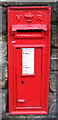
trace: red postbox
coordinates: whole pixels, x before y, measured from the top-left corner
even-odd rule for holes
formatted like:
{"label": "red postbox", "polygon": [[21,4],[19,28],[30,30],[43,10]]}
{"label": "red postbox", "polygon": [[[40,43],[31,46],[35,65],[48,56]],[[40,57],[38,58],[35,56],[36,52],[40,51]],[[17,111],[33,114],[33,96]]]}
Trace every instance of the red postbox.
{"label": "red postbox", "polygon": [[35,7],[8,7],[8,60],[9,78],[9,114],[19,115],[23,115],[44,114],[48,114],[48,104],[49,86],[49,75],[50,57],[50,33],[51,11],[51,7],[41,6],[43,7],[37,7],[33,6]]}

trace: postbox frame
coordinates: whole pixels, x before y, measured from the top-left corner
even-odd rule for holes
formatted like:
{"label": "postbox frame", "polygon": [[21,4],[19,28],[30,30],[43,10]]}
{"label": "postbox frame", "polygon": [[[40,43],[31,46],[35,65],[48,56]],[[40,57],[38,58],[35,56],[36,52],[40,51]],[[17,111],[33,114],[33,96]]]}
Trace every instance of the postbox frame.
{"label": "postbox frame", "polygon": [[[31,42],[31,45],[26,45],[28,44],[24,45],[18,44],[13,44],[13,47],[11,47],[11,42],[10,37],[9,37],[8,38],[8,62],[9,78],[9,114],[11,115],[15,114],[13,115],[30,115],[34,114],[32,115],[37,114],[37,115],[40,114],[48,114],[48,102],[49,86],[49,72],[50,56],[50,23],[49,26],[49,46],[48,51],[49,49],[48,54],[47,65],[48,67],[47,72],[47,76],[46,74],[47,78],[47,81],[46,86],[47,90],[46,93],[43,93],[43,92],[45,88],[44,84],[45,84],[46,81],[44,81],[44,77],[45,61],[45,55],[46,47],[45,45],[40,43],[41,44],[36,45],[38,44],[33,45]],[[21,49],[22,48],[41,48],[42,50],[42,56],[43,54],[42,59],[42,68],[43,66],[42,73],[42,90],[41,88],[42,94],[42,99],[43,103],[42,101],[42,106],[38,108],[36,108],[36,111],[34,107],[33,106],[33,110],[31,107],[31,109],[27,107],[28,108],[24,107],[25,108],[21,107],[17,107],[16,104],[16,79],[17,79],[15,66],[16,66],[15,64],[16,62],[14,58],[14,62],[12,59],[13,57],[16,58],[16,51],[17,49]],[[24,9],[29,9],[30,7],[8,7],[8,36],[9,36],[10,36],[9,29],[9,21],[10,15],[9,17],[10,11],[11,10],[18,9],[18,10],[23,8]],[[38,9],[36,8],[43,9],[48,9],[50,14],[49,15],[49,21],[51,21],[51,8],[49,7],[41,6],[43,7],[39,7],[35,6],[37,7],[31,7],[31,10],[32,8],[34,9]],[[14,70],[14,75],[13,72],[13,68]],[[31,35],[30,39],[32,37]]]}

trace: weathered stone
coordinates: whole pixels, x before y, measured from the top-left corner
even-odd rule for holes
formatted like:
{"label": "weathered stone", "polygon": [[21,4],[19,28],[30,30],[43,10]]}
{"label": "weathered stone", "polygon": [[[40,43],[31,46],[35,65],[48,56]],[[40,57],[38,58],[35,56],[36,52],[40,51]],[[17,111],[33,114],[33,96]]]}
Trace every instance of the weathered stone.
{"label": "weathered stone", "polygon": [[0,41],[0,62],[2,62],[2,41]]}
{"label": "weathered stone", "polygon": [[3,35],[0,34],[1,38],[0,36],[0,40],[3,40],[1,41],[0,42],[0,88],[6,88],[6,83],[8,74],[7,76],[7,74],[8,70],[7,72],[7,56],[6,58],[7,54],[7,44],[5,38],[7,36]]}
{"label": "weathered stone", "polygon": [[58,72],[56,72],[56,92],[58,95]]}
{"label": "weathered stone", "polygon": [[[33,116],[28,115],[30,116],[26,116],[23,118],[22,119],[23,120],[23,119],[28,120],[38,120],[36,119],[42,120],[41,117],[39,118],[40,115],[36,117],[32,115]],[[38,117],[38,118],[37,119],[37,117]],[[20,120],[21,120],[21,119],[20,119]]]}
{"label": "weathered stone", "polygon": [[[24,0],[26,1],[22,0],[8,0],[9,3],[10,2],[31,2],[31,1],[27,0],[28,1]],[[57,0],[51,0],[53,1],[49,0],[42,0],[44,1],[40,0],[36,0],[37,3],[38,2],[44,2],[42,3],[47,2],[57,2]],[[8,2],[6,0],[1,0],[1,2],[6,2],[4,3]],[[35,0],[32,0],[32,2],[36,2],[35,1]]]}
{"label": "weathered stone", "polygon": [[7,43],[8,42],[7,37],[7,33],[6,35],[2,34],[1,40],[6,42]]}
{"label": "weathered stone", "polygon": [[7,64],[2,65],[4,66],[0,66],[0,88],[6,88],[7,86],[8,75]]}
{"label": "weathered stone", "polygon": [[2,65],[2,80],[5,81],[3,80],[8,81],[6,79],[8,75],[8,68],[6,62],[3,67]]}
{"label": "weathered stone", "polygon": [[[20,3],[23,5],[27,5],[25,4],[30,5],[31,4],[32,5],[39,5],[43,4],[44,5],[48,5],[48,3],[52,1],[48,0],[42,0],[44,1],[40,0],[35,0],[37,1],[33,0],[32,1],[30,0],[11,0],[13,1],[8,0],[8,2],[5,1],[7,0],[0,0],[3,1],[2,4],[3,6],[14,5],[18,5],[16,6],[20,5]],[[57,0],[52,0],[55,2]],[[34,4],[32,4],[32,3],[33,3]]]}
{"label": "weathered stone", "polygon": [[56,13],[58,13],[58,2],[56,2]]}
{"label": "weathered stone", "polygon": [[[7,18],[7,14],[5,13],[6,14],[2,14],[2,33],[6,34],[6,30],[7,26],[6,27]],[[2,13],[3,13],[3,12],[2,11]]]}
{"label": "weathered stone", "polygon": [[58,58],[52,58],[51,56],[51,70],[58,70]]}
{"label": "weathered stone", "polygon": [[2,33],[2,7],[0,5],[0,33]]}
{"label": "weathered stone", "polygon": [[58,3],[57,1],[56,6],[56,21],[58,24],[58,10],[57,12],[58,8],[57,10],[58,6],[57,7]]}
{"label": "weathered stone", "polygon": [[0,90],[2,87],[2,80],[0,80]]}
{"label": "weathered stone", "polygon": [[3,66],[4,63],[7,63],[6,54],[7,56],[7,43],[4,41],[0,41],[0,66]]}
{"label": "weathered stone", "polygon": [[6,81],[4,80],[5,81],[0,81],[0,88],[6,88]]}
{"label": "weathered stone", "polygon": [[2,80],[2,66],[0,66],[0,83]]}
{"label": "weathered stone", "polygon": [[0,34],[0,41],[2,41],[2,34]]}
{"label": "weathered stone", "polygon": [[2,41],[2,61],[3,59],[6,60],[7,52],[7,43],[4,41]]}
{"label": "weathered stone", "polygon": [[6,109],[7,99],[7,90],[2,90],[2,114],[5,114],[6,113]]}
{"label": "weathered stone", "polygon": [[2,120],[2,115],[0,115],[0,120]]}
{"label": "weathered stone", "polygon": [[58,116],[58,100],[56,96],[57,101],[56,102],[56,113]]}
{"label": "weathered stone", "polygon": [[2,89],[0,89],[0,115],[2,115]]}
{"label": "weathered stone", "polygon": [[51,56],[55,58],[58,58],[58,49],[51,49]]}
{"label": "weathered stone", "polygon": [[58,47],[58,26],[54,25],[52,25],[51,28],[51,46],[54,47]]}
{"label": "weathered stone", "polygon": [[53,25],[53,22],[57,23],[56,22],[56,3],[53,3],[52,1],[51,6],[51,20]]}
{"label": "weathered stone", "polygon": [[2,7],[2,12],[4,15],[7,11],[7,8],[6,7]]}
{"label": "weathered stone", "polygon": [[49,95],[49,114],[52,114],[50,115],[55,114],[56,114],[56,93],[54,93],[54,94],[50,92]]}
{"label": "weathered stone", "polygon": [[51,72],[50,75],[50,81],[49,79],[50,87],[50,92],[53,92],[51,93],[56,92],[56,73],[55,72]]}
{"label": "weathered stone", "polygon": [[58,101],[58,91],[56,95],[57,99]]}
{"label": "weathered stone", "polygon": [[[33,6],[33,5],[36,5],[37,6],[37,5],[40,5],[41,6],[42,5],[42,6],[45,6],[46,5],[50,6],[51,4],[52,3],[52,9],[55,8],[55,5],[56,3],[53,3],[53,2],[56,2],[57,0],[53,0],[51,1],[51,0],[43,0],[43,1],[42,0],[36,0],[37,1],[33,0],[32,1],[31,0],[29,1],[29,0],[12,0],[12,1],[8,0],[8,2],[6,2],[6,0],[2,0],[3,2],[2,2],[2,6],[8,7],[7,6],[16,6],[17,5],[17,6],[20,6],[21,5],[21,6],[24,6],[25,5],[26,6],[26,5],[29,6],[29,5],[32,5]],[[54,1],[52,2],[52,1]],[[54,12],[52,11],[52,12]]]}

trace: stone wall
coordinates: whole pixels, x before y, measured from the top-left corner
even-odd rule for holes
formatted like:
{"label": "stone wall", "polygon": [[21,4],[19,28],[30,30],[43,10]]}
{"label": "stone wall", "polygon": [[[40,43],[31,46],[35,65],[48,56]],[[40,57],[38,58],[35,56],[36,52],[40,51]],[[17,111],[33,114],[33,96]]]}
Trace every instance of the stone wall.
{"label": "stone wall", "polygon": [[[13,120],[15,118],[19,119],[20,118],[21,120],[24,119],[28,119],[26,120],[30,119],[31,120],[31,119],[36,120],[34,119],[38,120],[36,119],[42,120],[43,117],[43,119],[46,118],[54,118],[54,120],[55,120],[56,116],[57,113],[58,115],[58,112],[56,110],[56,82],[58,79],[58,43],[57,38],[58,40],[58,33],[57,35],[58,29],[58,7],[57,9],[58,5],[58,1],[57,3],[55,2],[37,2],[39,1],[33,2],[28,2],[24,1],[26,2],[4,2],[0,3],[0,11],[2,14],[0,17],[1,20],[2,18],[2,24],[1,22],[2,27],[0,30],[0,102],[1,106],[0,111],[0,119],[4,119],[7,120],[5,119],[9,120],[7,119]],[[33,6],[37,5],[35,6],[43,6],[41,5],[47,6],[51,6],[51,50],[50,65],[50,74],[49,89],[49,113],[48,115],[44,115],[30,116],[31,115],[27,116],[16,116],[12,115],[14,116],[9,116],[8,105],[8,51],[7,47],[8,43],[7,28],[7,7],[10,6],[27,6],[27,5],[31,6],[35,5]],[[2,35],[1,33],[2,30]],[[57,84],[58,86],[58,81]],[[2,6],[2,10],[1,8]],[[58,94],[57,95],[58,97]]]}

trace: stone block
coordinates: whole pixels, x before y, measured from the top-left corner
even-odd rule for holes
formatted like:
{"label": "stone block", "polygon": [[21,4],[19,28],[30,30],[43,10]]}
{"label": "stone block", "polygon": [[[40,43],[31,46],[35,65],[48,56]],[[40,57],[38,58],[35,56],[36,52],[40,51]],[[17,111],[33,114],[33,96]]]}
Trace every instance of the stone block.
{"label": "stone block", "polygon": [[0,115],[0,120],[2,120],[2,115]]}
{"label": "stone block", "polygon": [[0,63],[2,63],[2,41],[0,41]]}
{"label": "stone block", "polygon": [[56,113],[58,116],[58,98],[56,97],[57,100],[56,103],[57,104],[56,109],[57,110]]}
{"label": "stone block", "polygon": [[4,15],[7,11],[7,8],[6,7],[2,7],[2,12]]}
{"label": "stone block", "polygon": [[51,21],[52,25],[54,23],[56,23],[56,0],[54,4],[54,2],[51,3]]}
{"label": "stone block", "polygon": [[56,113],[56,93],[54,93],[54,94],[50,92],[49,95],[49,115],[55,115]]}
{"label": "stone block", "polygon": [[53,92],[51,93],[56,92],[56,78],[57,80],[56,76],[56,72],[51,72],[50,75],[49,86],[50,84],[50,92]]}
{"label": "stone block", "polygon": [[2,89],[0,89],[0,115],[2,115]]}
{"label": "stone block", "polygon": [[51,51],[51,56],[55,58],[58,58],[58,49],[56,49],[52,48]]}
{"label": "stone block", "polygon": [[[31,1],[25,0],[16,0],[18,1],[14,0],[10,2],[10,0],[8,0],[8,2],[5,1],[7,0],[4,0],[2,3],[3,8],[4,7],[13,6],[26,6],[33,5],[31,6],[36,5],[48,5],[48,2],[44,2],[44,1],[42,2],[39,0],[40,1],[36,0],[36,3],[35,0]],[[46,1],[47,0],[45,0],[45,1]]]}
{"label": "stone block", "polygon": [[2,34],[0,34],[0,41],[2,41]]}
{"label": "stone block", "polygon": [[56,94],[57,102],[58,100],[58,91]]}
{"label": "stone block", "polygon": [[6,34],[7,30],[7,23],[6,25],[7,21],[7,14],[6,7],[2,7],[2,33],[5,34]]}
{"label": "stone block", "polygon": [[0,83],[2,80],[2,66],[0,66]]}
{"label": "stone block", "polygon": [[4,89],[2,91],[2,114],[5,114],[6,112],[7,100],[7,91],[8,90]]}
{"label": "stone block", "polygon": [[57,71],[58,69],[58,58],[55,58],[51,57],[51,70],[52,70],[55,71],[53,70]]}
{"label": "stone block", "polygon": [[56,92],[58,95],[58,75],[57,73],[57,77],[56,86]]}
{"label": "stone block", "polygon": [[0,32],[2,35],[2,6],[0,6]]}
{"label": "stone block", "polygon": [[2,66],[2,88],[6,88],[7,87],[8,75],[8,69],[7,64],[4,64],[4,66]]}
{"label": "stone block", "polygon": [[4,41],[2,41],[2,61],[5,60],[6,60],[7,52],[7,43]]}
{"label": "stone block", "polygon": [[57,49],[58,45],[58,26],[54,25],[52,25],[51,28],[51,47],[56,47]]}
{"label": "stone block", "polygon": [[58,13],[58,2],[56,2],[56,13]]}
{"label": "stone block", "polygon": [[7,64],[2,65],[4,66],[0,66],[0,88],[7,88],[8,84],[7,86],[8,76],[8,71]]}
{"label": "stone block", "polygon": [[2,41],[6,41],[4,42],[8,43],[7,37],[7,33],[6,35],[2,34]]}
{"label": "stone block", "polygon": [[[1,0],[3,1],[2,4],[2,5],[6,7],[9,6],[13,6],[11,5],[15,6],[14,5],[20,6],[18,5],[33,5],[31,6],[36,5],[48,5],[48,2],[51,2],[48,0],[42,0],[44,1],[40,0],[35,0],[37,1],[33,0],[32,1],[30,0],[11,0],[13,1],[8,0],[8,2],[5,1],[7,0]],[[52,0],[54,1],[56,0]]]}
{"label": "stone block", "polygon": [[5,81],[0,81],[0,88],[6,88],[6,81],[4,80]]}
{"label": "stone block", "polygon": [[0,66],[3,66],[4,63],[7,63],[7,57],[6,59],[7,53],[7,43],[4,41],[0,41]]}

